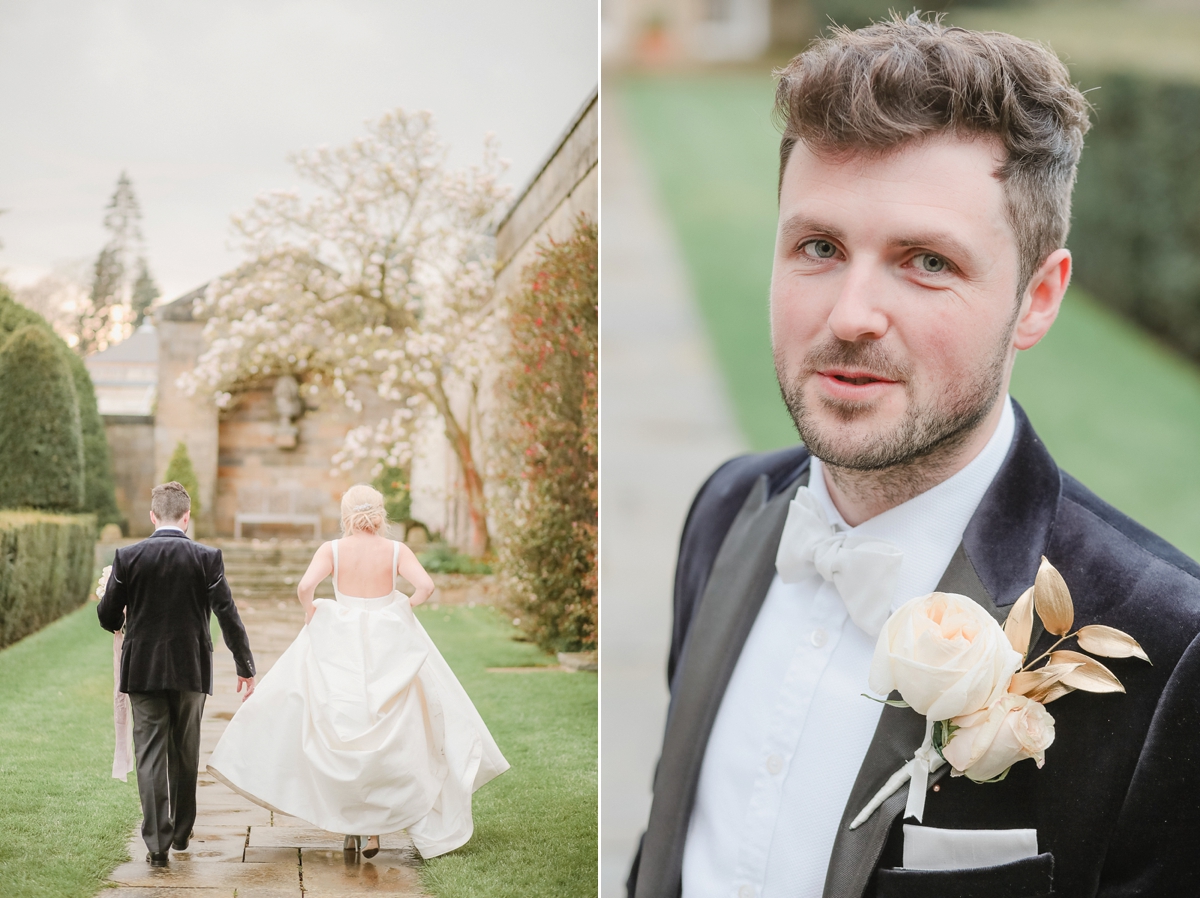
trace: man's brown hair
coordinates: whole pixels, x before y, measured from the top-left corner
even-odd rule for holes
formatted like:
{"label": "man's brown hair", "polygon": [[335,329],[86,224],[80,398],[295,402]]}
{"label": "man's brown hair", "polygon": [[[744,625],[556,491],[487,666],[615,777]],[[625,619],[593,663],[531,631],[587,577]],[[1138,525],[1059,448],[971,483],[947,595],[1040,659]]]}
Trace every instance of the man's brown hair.
{"label": "man's brown hair", "polygon": [[159,523],[174,523],[180,521],[186,513],[190,511],[190,497],[183,485],[178,482],[173,481],[153,487],[151,498],[151,509]]}
{"label": "man's brown hair", "polygon": [[922,19],[915,13],[855,30],[835,28],[829,37],[819,39],[778,73],[775,113],[784,130],[780,150],[780,182],[793,147],[800,140],[815,153],[831,155],[860,152],[882,155],[899,147],[934,135],[991,136],[1002,144],[1006,158],[996,174],[1004,186],[1007,218],[1018,243],[1021,291],[1048,254],[1065,245],[1070,221],[1070,198],[1084,135],[1089,127],[1087,100],[1071,82],[1067,68],[1048,48],[1004,33],[972,31]]}

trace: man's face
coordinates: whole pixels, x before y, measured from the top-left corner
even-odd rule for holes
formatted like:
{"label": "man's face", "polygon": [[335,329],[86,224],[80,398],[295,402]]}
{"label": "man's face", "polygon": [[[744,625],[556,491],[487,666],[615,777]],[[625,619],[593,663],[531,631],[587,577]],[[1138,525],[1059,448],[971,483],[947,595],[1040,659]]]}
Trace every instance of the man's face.
{"label": "man's face", "polygon": [[801,142],[794,149],[784,172],[771,289],[771,325],[777,377],[802,438],[815,455],[834,465],[861,470],[877,470],[903,464],[966,439],[996,406],[1012,370],[1019,270],[1016,240],[1005,218],[1002,185],[993,174],[1002,160],[1001,149],[993,141],[941,137],[901,148],[881,158],[853,155],[836,159],[817,156]]}

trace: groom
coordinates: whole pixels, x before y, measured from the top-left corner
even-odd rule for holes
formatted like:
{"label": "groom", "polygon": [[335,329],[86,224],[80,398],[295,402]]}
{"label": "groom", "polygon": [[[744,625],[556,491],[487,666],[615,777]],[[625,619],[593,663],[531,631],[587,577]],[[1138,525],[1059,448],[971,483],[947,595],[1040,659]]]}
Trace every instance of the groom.
{"label": "groom", "polygon": [[238,671],[238,692],[247,689],[243,700],[253,693],[255,668],[248,640],[225,578],[221,551],[192,541],[185,534],[190,516],[190,498],[182,484],[173,481],[153,488],[150,517],[156,528],[151,538],[116,551],[108,585],[97,609],[102,627],[114,633],[124,627],[120,690],[130,696],[139,793],[144,817],[142,834],[149,852],[147,859],[152,866],[167,866],[169,846],[180,851],[187,849],[195,819],[201,719],[206,695],[213,689],[210,613],[215,612]]}
{"label": "groom", "polygon": [[[668,668],[671,702],[648,827],[628,881],[631,898],[741,898],[903,896],[1111,896],[1200,894],[1200,650],[1200,566],[1108,505],[1058,468],[1007,390],[1016,353],[1042,339],[1058,313],[1072,267],[1065,245],[1075,170],[1088,124],[1086,102],[1050,51],[1007,35],[943,27],[913,16],[821,39],[782,71],[775,110],[784,126],[770,308],[776,375],[804,446],[731,460],[714,473],[695,498],[682,537],[675,586],[675,622]],[[967,595],[1000,622],[1034,578],[1043,555],[1061,571],[1074,599],[1075,627],[1098,622],[1132,634],[1152,660],[1103,659],[1124,685],[1124,694],[1071,693],[1050,706],[1057,727],[1043,767],[1017,762],[1002,782],[978,784],[942,769],[930,777],[923,817],[904,819],[907,784],[854,830],[848,825],[921,744],[925,720],[912,709],[882,706],[863,697],[876,638],[890,613],[907,600],[936,590]],[[1049,648],[1054,638],[1038,630],[1031,659]],[[1153,446],[1142,446],[1138,464],[1153,464]]]}

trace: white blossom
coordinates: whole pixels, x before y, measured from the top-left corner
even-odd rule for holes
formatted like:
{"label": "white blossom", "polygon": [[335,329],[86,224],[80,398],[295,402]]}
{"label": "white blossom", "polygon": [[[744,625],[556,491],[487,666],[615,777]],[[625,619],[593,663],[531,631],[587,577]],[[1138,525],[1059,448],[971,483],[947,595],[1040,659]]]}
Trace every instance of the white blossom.
{"label": "white blossom", "polygon": [[[507,191],[497,183],[503,167],[490,134],[485,140],[481,164],[456,171],[445,167],[446,147],[437,136],[429,113],[397,110],[367,124],[367,134],[338,149],[323,147],[297,155],[291,160],[311,191],[276,191],[259,196],[251,209],[233,219],[248,262],[209,285],[195,312],[205,320],[206,348],[194,370],[180,379],[186,390],[209,392],[226,408],[236,394],[276,375],[292,374],[308,396],[326,386],[352,410],[363,411],[362,391],[371,391],[398,408],[380,421],[351,429],[332,464],[345,470],[364,460],[403,464],[411,457],[414,428],[436,417],[466,470],[478,471],[471,442],[474,403],[485,360],[497,344],[496,309],[493,300],[493,239],[490,235]],[[467,493],[486,544],[481,484]],[[450,397],[471,397],[464,411]]]}

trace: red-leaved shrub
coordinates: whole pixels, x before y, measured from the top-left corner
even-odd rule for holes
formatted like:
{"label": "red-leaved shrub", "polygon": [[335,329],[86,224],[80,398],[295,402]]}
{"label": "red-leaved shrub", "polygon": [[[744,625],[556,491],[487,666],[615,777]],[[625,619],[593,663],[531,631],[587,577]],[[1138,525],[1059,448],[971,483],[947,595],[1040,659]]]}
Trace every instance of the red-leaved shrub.
{"label": "red-leaved shrub", "polygon": [[561,243],[547,242],[523,272],[522,286],[509,299],[510,343],[508,368],[498,382],[500,408],[497,457],[501,488],[494,504],[499,530],[498,563],[507,594],[529,636],[546,650],[573,651],[595,648],[597,632],[597,449],[598,247],[596,226],[582,216],[572,237]]}

